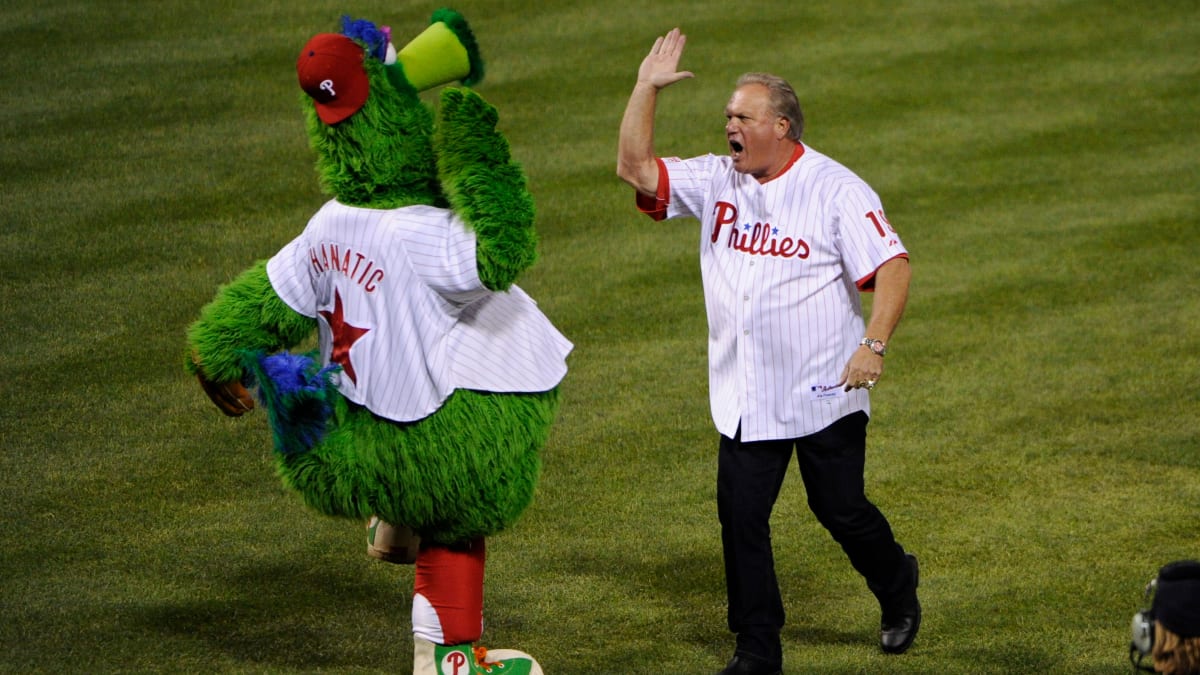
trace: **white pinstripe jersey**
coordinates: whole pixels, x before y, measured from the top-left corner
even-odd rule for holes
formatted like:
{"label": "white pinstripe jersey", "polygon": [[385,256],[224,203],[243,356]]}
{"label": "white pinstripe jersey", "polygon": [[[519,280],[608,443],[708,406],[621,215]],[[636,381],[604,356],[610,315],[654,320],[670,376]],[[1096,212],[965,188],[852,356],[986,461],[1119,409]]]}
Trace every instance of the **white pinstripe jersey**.
{"label": "white pinstripe jersey", "polygon": [[750,175],[736,172],[728,155],[661,159],[657,200],[639,196],[639,208],[656,219],[690,216],[700,219],[700,258],[709,329],[709,368],[710,408],[718,432],[731,438],[740,427],[743,441],[795,438],[814,433],[853,411],[870,411],[867,390],[834,387],[865,331],[859,291],[872,289],[876,269],[888,260],[908,253],[886,219],[878,196],[863,180],[834,160],[801,144],[784,172],[763,185]]}
{"label": "white pinstripe jersey", "polygon": [[282,300],[302,315],[318,318],[320,347],[323,363],[340,363],[339,390],[349,399],[388,419],[413,422],[435,412],[455,388],[497,392],[536,392],[550,390],[563,379],[571,343],[555,329],[529,296],[515,285],[503,294],[485,289],[476,272],[476,235],[450,210],[424,206],[382,210],[345,206],[333,199],[311,218],[305,230],[268,261],[267,272],[273,287]]}

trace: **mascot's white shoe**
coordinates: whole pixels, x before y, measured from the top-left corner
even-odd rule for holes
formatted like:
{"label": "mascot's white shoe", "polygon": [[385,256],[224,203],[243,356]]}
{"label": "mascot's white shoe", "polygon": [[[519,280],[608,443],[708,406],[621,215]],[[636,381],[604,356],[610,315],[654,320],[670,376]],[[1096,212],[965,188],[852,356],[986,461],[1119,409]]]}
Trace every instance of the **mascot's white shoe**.
{"label": "mascot's white shoe", "polygon": [[466,644],[451,646],[438,645],[414,635],[414,675],[544,675],[540,666],[530,655],[520,651],[508,649],[491,650]]}
{"label": "mascot's white shoe", "polygon": [[370,557],[396,564],[413,564],[416,560],[420,547],[420,539],[409,527],[395,527],[373,515],[367,524],[367,552]]}

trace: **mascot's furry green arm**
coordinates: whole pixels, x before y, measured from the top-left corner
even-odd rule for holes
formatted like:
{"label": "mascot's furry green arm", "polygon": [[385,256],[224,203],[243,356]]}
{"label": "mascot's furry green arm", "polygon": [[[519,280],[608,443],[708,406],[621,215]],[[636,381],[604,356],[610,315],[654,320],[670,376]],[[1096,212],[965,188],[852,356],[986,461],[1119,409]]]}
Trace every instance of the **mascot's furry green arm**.
{"label": "mascot's furry green arm", "polygon": [[[539,449],[544,443],[557,406],[557,389],[507,394],[457,388],[434,414],[413,422],[394,422],[346,400],[332,383],[338,368],[296,360],[289,376],[268,373],[263,356],[303,343],[318,326],[318,318],[295,311],[275,292],[264,261],[259,261],[219,291],[187,333],[189,371],[198,377],[213,400],[228,415],[238,415],[254,406],[242,383],[257,384],[273,425],[280,477],[322,513],[364,519],[376,514],[391,524],[409,526],[428,541],[451,543],[491,534],[511,524],[531,501],[540,468]],[[361,63],[370,92],[349,117],[330,124],[310,93],[303,98],[307,127],[323,189],[343,205],[371,209],[399,209],[417,205],[448,208],[475,233],[478,280],[488,289],[504,292],[537,259],[533,202],[522,171],[511,157],[508,142],[497,129],[497,110],[468,88],[447,88],[441,93],[437,121],[417,93],[431,84],[418,55],[402,53],[394,60],[387,34],[379,35],[372,23],[344,21],[343,32],[366,51]],[[452,32],[464,49],[470,73],[459,79],[468,84],[482,77],[482,63],[467,25],[455,12],[439,9],[431,22],[443,32]]]}
{"label": "mascot's furry green arm", "polygon": [[511,159],[507,140],[495,130],[498,119],[496,110],[471,90],[447,89],[442,94],[441,115],[435,137],[439,180],[453,210],[474,229],[478,237],[478,264],[480,278],[487,287],[496,290],[506,290],[536,259],[536,235],[533,228],[534,208],[521,170]]}

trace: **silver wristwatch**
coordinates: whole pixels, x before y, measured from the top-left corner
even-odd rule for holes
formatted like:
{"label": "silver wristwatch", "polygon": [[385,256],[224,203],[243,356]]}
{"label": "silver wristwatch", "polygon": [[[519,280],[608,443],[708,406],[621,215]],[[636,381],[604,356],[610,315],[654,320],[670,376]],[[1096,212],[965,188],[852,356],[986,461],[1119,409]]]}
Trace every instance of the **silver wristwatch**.
{"label": "silver wristwatch", "polygon": [[859,344],[867,347],[875,354],[881,357],[885,356],[887,352],[887,347],[884,341],[868,337],[864,337]]}

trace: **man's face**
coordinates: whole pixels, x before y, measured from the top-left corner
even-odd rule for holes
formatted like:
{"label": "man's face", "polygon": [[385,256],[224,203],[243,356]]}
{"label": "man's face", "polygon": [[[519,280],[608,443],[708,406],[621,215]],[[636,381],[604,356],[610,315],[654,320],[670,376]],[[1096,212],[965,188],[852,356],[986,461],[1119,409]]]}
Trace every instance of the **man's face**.
{"label": "man's face", "polygon": [[[762,179],[781,168],[779,158],[781,147],[780,143],[786,136],[788,125],[787,120],[772,112],[769,103],[769,91],[765,85],[755,83],[745,85],[735,90],[725,109],[727,121],[725,130],[735,170]],[[790,158],[790,147],[786,151]]]}

